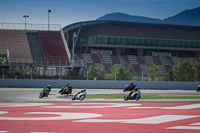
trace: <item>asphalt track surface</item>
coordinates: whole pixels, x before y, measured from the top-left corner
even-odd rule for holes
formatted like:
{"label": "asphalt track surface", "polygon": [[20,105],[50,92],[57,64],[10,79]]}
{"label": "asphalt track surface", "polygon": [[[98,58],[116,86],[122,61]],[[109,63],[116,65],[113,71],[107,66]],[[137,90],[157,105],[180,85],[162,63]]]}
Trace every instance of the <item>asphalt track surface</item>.
{"label": "asphalt track surface", "polygon": [[[72,96],[61,95],[58,93],[59,89],[52,89],[49,96],[44,98],[38,98],[39,94],[42,89],[15,89],[5,88],[1,88],[0,91],[0,101],[5,102],[22,102],[31,101],[50,102],[48,101],[55,102],[62,102],[71,101]],[[196,92],[196,90],[141,90],[141,93],[144,94],[155,94],[165,96],[200,96],[200,92]],[[87,93],[88,95],[97,94],[127,94],[123,92],[122,89],[87,89]],[[140,101],[174,101],[174,99],[170,100],[171,99],[165,100],[161,99],[157,100],[157,99],[152,100],[146,99],[140,99]],[[178,99],[175,101],[199,101],[200,103],[200,99]],[[122,99],[103,99],[103,101],[107,101],[105,100],[112,101],[125,101]],[[102,101],[102,99],[87,99],[87,96],[86,99],[83,101]],[[73,89],[73,93],[75,94],[81,90],[79,89]]]}
{"label": "asphalt track surface", "polygon": [[[161,133],[159,132],[168,133],[200,133],[200,101],[186,100],[179,102],[175,100],[171,101],[156,101],[151,102],[142,99],[139,101],[130,101],[126,102],[121,99],[118,100],[114,99],[86,99],[82,101],[71,101],[70,96],[62,96],[58,94],[58,90],[52,90],[48,98],[38,98],[41,89],[10,89],[6,88],[4,89],[0,89],[0,133],[108,133],[112,132],[117,133],[131,133],[135,132],[144,133]],[[173,95],[180,95],[199,96],[200,93],[198,93],[194,90],[190,91],[181,91],[159,90],[142,90],[143,95],[144,94]],[[120,90],[91,90],[87,89],[88,94],[125,94]],[[73,90],[74,94],[75,93],[81,90]]]}

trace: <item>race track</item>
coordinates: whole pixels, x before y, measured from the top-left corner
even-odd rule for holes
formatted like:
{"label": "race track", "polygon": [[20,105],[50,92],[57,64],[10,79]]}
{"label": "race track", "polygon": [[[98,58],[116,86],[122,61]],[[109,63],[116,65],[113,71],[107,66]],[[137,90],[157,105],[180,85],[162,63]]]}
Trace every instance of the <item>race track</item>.
{"label": "race track", "polygon": [[[70,101],[72,96],[68,96],[62,95],[62,96],[58,93],[59,89],[52,89],[49,96],[41,99],[37,97],[39,96],[39,94],[42,89],[15,89],[5,88],[1,88],[0,91],[0,101],[5,102],[5,101],[16,102],[36,101],[45,102],[49,102],[49,101],[53,102],[57,101],[55,102],[61,101],[59,102]],[[200,92],[196,92],[195,90],[141,90],[142,94],[153,94],[169,96],[200,96]],[[87,93],[88,95],[97,94],[126,94],[121,90],[123,89],[87,89]],[[76,94],[81,89],[73,89],[73,93]],[[189,99],[186,101],[200,101],[200,99],[195,99],[189,100]],[[98,101],[102,101],[102,99],[94,99],[92,100]],[[122,99],[117,99],[114,101],[125,101]],[[87,99],[87,96],[86,99],[83,101],[90,101],[93,99]],[[142,99],[139,101],[150,101],[148,100]],[[179,99],[179,101],[185,101],[185,99]],[[157,100],[150,100],[153,101],[159,101]],[[108,101],[110,101],[109,98]],[[112,98],[111,101],[113,100]],[[164,100],[159,100],[162,101]],[[173,101],[175,100],[170,100]]]}
{"label": "race track", "polygon": [[143,102],[131,103],[118,103],[82,102],[41,102],[37,103],[27,102],[20,103],[8,102],[0,102],[0,132],[3,133],[107,133],[111,132],[118,133],[130,133],[134,132],[145,133],[184,133],[199,133],[200,129],[200,104],[195,102],[196,103],[188,102],[175,103],[165,102],[147,103]]}
{"label": "race track", "polygon": [[[11,89],[7,88],[3,89],[1,87],[0,92],[0,133],[107,133],[111,132],[120,133],[130,133],[134,132],[145,133],[161,133],[159,132],[168,133],[200,133],[200,99],[189,99],[169,100],[156,100],[142,99],[138,101],[125,101],[122,99],[84,99],[84,101],[77,101],[75,102],[71,100],[71,96],[65,96],[58,94],[59,89],[53,89],[48,97],[44,98],[38,98],[41,89]],[[186,96],[199,96],[199,93],[193,90],[184,91],[178,90],[141,90],[143,95],[144,94],[173,95]],[[88,89],[87,91],[89,95],[94,94],[124,94],[123,90],[113,89],[106,90],[102,89],[92,90]],[[81,90],[75,89],[73,94]]]}

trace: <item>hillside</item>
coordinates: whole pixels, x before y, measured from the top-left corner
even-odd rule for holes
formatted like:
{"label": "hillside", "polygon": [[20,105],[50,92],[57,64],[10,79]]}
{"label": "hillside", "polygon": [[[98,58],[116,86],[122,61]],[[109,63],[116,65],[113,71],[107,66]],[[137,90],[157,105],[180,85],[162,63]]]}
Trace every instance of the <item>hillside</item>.
{"label": "hillside", "polygon": [[123,13],[118,12],[116,13],[107,14],[97,19],[98,20],[111,20],[120,21],[135,22],[152,23],[169,24],[183,25],[187,25],[200,26],[200,7],[192,9],[189,10],[186,10],[166,19],[162,20],[154,18],[145,17],[141,16],[136,16]]}
{"label": "hillside", "polygon": [[190,25],[199,25],[200,27],[200,7],[197,8],[189,10],[186,10],[182,12],[171,17],[167,18],[163,20],[165,23],[174,24]]}
{"label": "hillside", "polygon": [[107,14],[102,17],[98,18],[98,20],[110,20],[121,21],[136,22],[144,22],[155,23],[159,23],[163,21],[159,19],[150,18],[141,16],[134,16],[123,13],[118,12],[116,13]]}

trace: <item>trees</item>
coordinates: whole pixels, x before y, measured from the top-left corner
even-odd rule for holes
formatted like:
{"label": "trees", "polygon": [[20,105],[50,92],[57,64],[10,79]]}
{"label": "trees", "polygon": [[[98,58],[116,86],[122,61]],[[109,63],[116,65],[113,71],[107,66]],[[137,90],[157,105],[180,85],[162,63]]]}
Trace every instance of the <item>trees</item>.
{"label": "trees", "polygon": [[106,72],[104,68],[105,67],[99,68],[96,67],[92,65],[90,67],[89,65],[88,74],[89,77],[87,78],[90,79],[90,80],[94,78],[95,77],[100,80],[105,79],[105,74]]}
{"label": "trees", "polygon": [[119,80],[131,80],[132,76],[131,71],[130,73],[130,68],[125,66],[126,65],[114,65],[116,66],[112,65],[111,68],[111,74],[106,74],[106,79],[110,79],[110,80],[114,79]]}
{"label": "trees", "polygon": [[195,61],[193,63],[192,67],[194,71],[195,75],[193,76],[195,76],[195,80],[198,81],[200,80],[200,54],[197,54],[196,57]]}
{"label": "trees", "polygon": [[[199,53],[194,61],[195,62],[191,62],[187,59],[179,59],[178,63],[175,65],[174,65],[172,69],[168,71],[168,73],[164,76],[164,80],[167,81],[200,81],[200,55]],[[133,78],[133,76],[130,70],[130,68],[124,65],[114,65],[110,67],[111,73],[107,73],[104,68],[95,68],[94,66],[90,66],[89,69],[89,78],[90,80],[94,78],[95,77],[100,80],[132,80]],[[149,81],[158,81],[162,80],[163,77],[159,77],[160,75],[159,71],[158,70],[159,65],[153,64],[155,65],[148,66],[145,68],[149,71],[148,76]]]}
{"label": "trees", "polygon": [[0,65],[6,65],[6,58],[4,57],[0,57]]}
{"label": "trees", "polygon": [[200,56],[198,55],[195,60],[194,62],[190,62],[189,60],[185,59],[179,59],[178,64],[174,65],[174,67],[166,74],[164,79],[167,81],[169,80],[172,81],[199,81],[200,79]]}
{"label": "trees", "polygon": [[132,76],[132,75],[129,68],[124,65],[115,65],[117,66],[112,65],[111,68],[111,73],[106,73],[106,72],[104,68],[105,67],[99,68],[96,67],[92,65],[90,67],[89,65],[88,74],[88,79],[90,79],[90,80],[94,78],[95,77],[99,80],[116,80],[114,79],[119,80],[131,80]]}
{"label": "trees", "polygon": [[159,80],[159,76],[158,65],[155,64],[151,66],[147,66],[147,70],[149,71],[148,75],[149,77],[149,81],[155,81]]}
{"label": "trees", "polygon": [[179,59],[178,64],[175,65],[172,70],[173,72],[173,77],[174,81],[193,81],[194,77],[194,70],[192,68],[192,64],[188,61],[190,60],[183,59]]}

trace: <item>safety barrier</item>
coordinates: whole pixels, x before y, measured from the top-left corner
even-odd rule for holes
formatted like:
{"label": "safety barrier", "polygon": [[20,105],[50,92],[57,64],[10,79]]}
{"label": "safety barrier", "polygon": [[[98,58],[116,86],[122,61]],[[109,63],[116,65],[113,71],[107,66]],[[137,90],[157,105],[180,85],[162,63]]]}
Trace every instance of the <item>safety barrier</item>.
{"label": "safety barrier", "polygon": [[[32,79],[34,80],[26,79],[0,79],[0,87],[43,87],[49,84],[54,88],[59,88],[69,83],[71,84],[73,88],[84,88],[103,89],[123,89],[125,85],[129,83],[131,81],[104,81],[96,80],[98,81],[90,80],[38,80]],[[144,89],[153,89],[180,90],[195,90],[200,83],[200,82],[158,82],[140,81],[134,81],[134,82],[139,88]]]}

